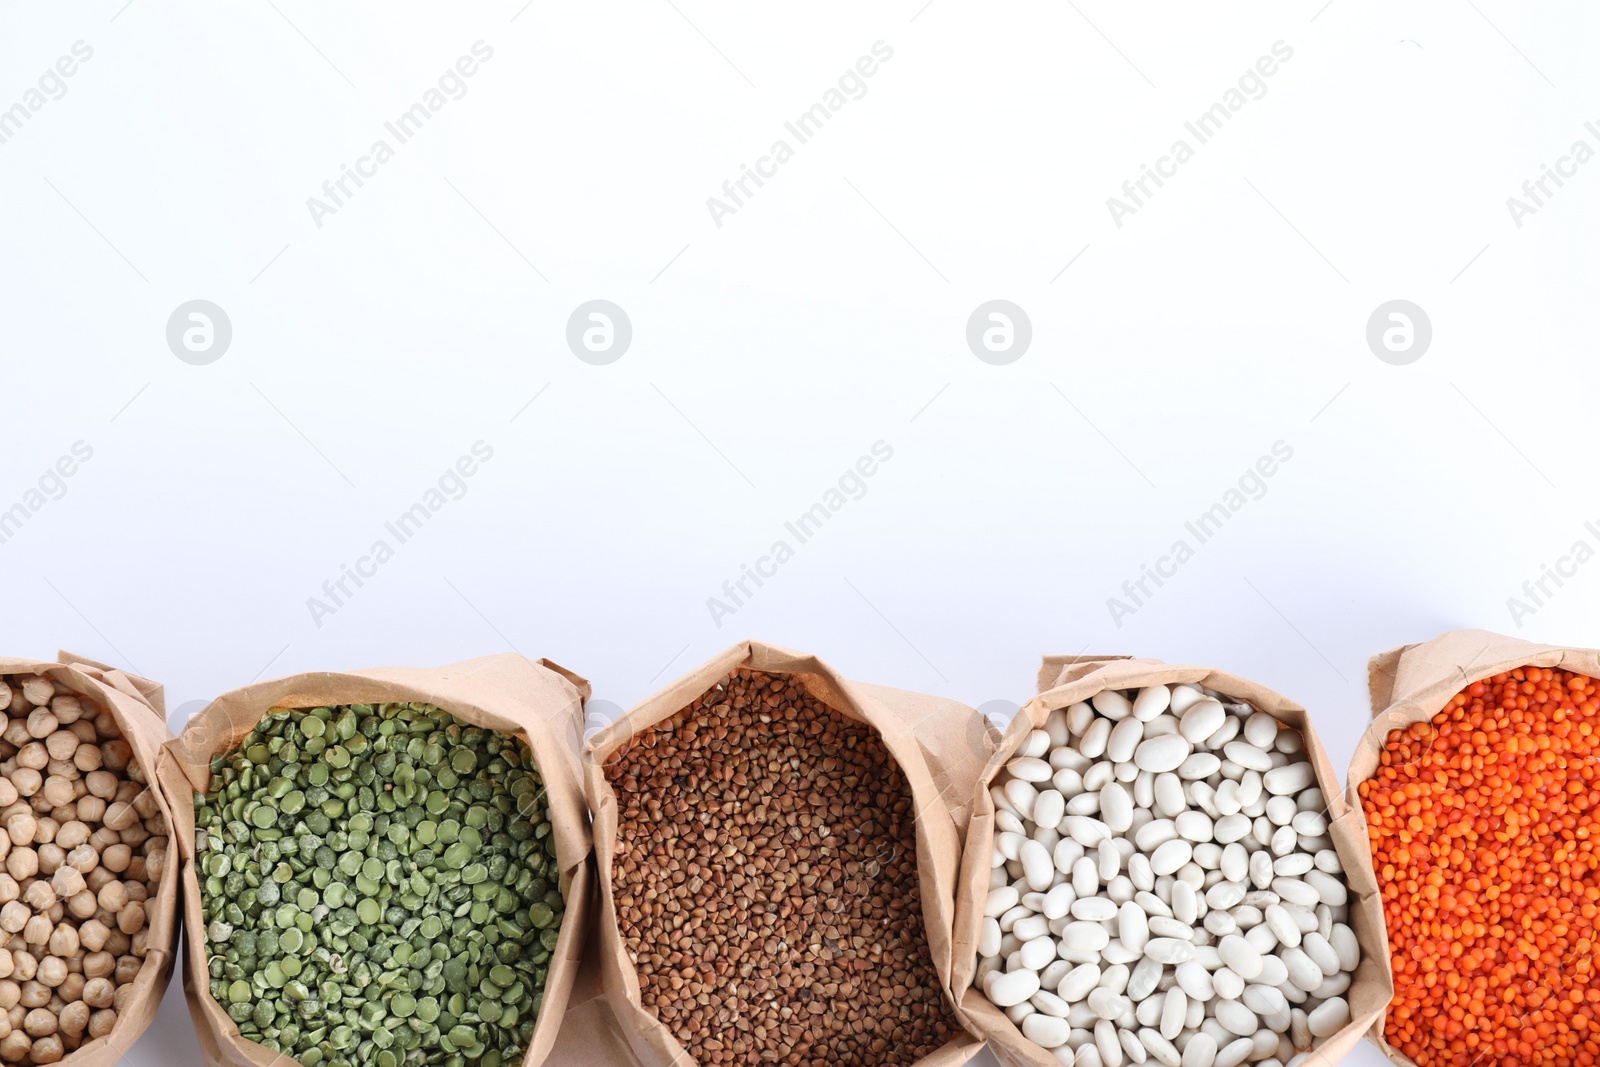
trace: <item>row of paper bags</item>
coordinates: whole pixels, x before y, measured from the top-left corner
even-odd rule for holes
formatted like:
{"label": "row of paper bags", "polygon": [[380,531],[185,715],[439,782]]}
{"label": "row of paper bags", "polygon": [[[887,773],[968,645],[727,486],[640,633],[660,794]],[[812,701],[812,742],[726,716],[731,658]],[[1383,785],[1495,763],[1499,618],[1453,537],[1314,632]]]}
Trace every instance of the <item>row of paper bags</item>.
{"label": "row of paper bags", "polygon": [[1037,687],[1002,737],[982,714],[955,701],[843,679],[819,659],[755,642],[737,644],[584,740],[587,681],[556,665],[506,653],[436,669],[402,668],[307,674],[252,685],[216,699],[170,740],[159,685],[65,653],[54,663],[0,658],[0,674],[39,673],[110,708],[147,771],[152,765],[175,841],[151,915],[149,960],[115,1029],[65,1058],[66,1067],[110,1067],[150,1023],[172,972],[180,914],[187,930],[183,980],[207,1065],[282,1067],[286,1058],[242,1038],[224,1010],[210,997],[199,885],[195,872],[194,792],[208,789],[211,756],[229,751],[270,709],[394,701],[431,702],[474,724],[522,736],[529,742],[545,779],[567,911],[549,971],[543,1006],[522,1067],[692,1066],[692,1061],[665,1027],[640,1005],[638,982],[619,935],[608,885],[617,825],[615,798],[605,779],[603,764],[633,734],[672,716],[739,667],[790,674],[825,704],[877,728],[910,783],[916,806],[921,901],[932,960],[957,1015],[968,1031],[920,1062],[922,1067],[951,1067],[971,1059],[985,1039],[1007,1063],[1055,1067],[1055,1062],[972,987],[977,935],[989,878],[993,812],[986,786],[1045,715],[1105,690],[1188,682],[1243,699],[1301,732],[1329,808],[1330,829],[1352,893],[1351,921],[1364,956],[1348,994],[1353,1019],[1343,1031],[1322,1039],[1308,1064],[1331,1066],[1366,1033],[1399,1065],[1415,1066],[1382,1038],[1383,1017],[1393,991],[1381,904],[1356,785],[1373,774],[1388,731],[1430,718],[1469,683],[1527,664],[1600,676],[1600,651],[1531,644],[1481,631],[1458,631],[1373,658],[1369,674],[1373,719],[1356,750],[1344,793],[1304,709],[1268,688],[1218,670],[1122,657],[1047,657]]}

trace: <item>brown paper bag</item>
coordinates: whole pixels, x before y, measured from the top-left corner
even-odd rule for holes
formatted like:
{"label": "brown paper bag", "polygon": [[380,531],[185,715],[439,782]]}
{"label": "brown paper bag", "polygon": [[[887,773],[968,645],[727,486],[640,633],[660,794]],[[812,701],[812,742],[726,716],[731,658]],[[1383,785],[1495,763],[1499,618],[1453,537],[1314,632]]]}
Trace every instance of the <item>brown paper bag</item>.
{"label": "brown paper bag", "polygon": [[[1358,743],[1347,777],[1347,804],[1361,821],[1362,838],[1367,838],[1367,826],[1358,791],[1359,784],[1374,776],[1389,732],[1432,719],[1453,696],[1472,683],[1526,665],[1566,670],[1591,677],[1600,677],[1600,651],[1538,644],[1481,630],[1461,630],[1446,633],[1424,643],[1404,646],[1373,657],[1369,662],[1369,687],[1373,718]],[[1384,1032],[1388,1007],[1372,1022],[1368,1036],[1391,1061],[1404,1067],[1417,1067],[1407,1055],[1388,1044]]]}
{"label": "brown paper bag", "polygon": [[[909,783],[919,815],[916,829],[922,912],[933,964],[948,997],[954,891],[964,830],[952,813],[965,816],[977,775],[992,748],[993,737],[981,715],[960,703],[893,689],[847,681],[815,657],[752,641],[738,644],[662,690],[591,737],[584,751],[585,777],[592,809],[600,891],[598,996],[582,1021],[568,1024],[575,1036],[571,1044],[563,1032],[561,1067],[601,1067],[619,1063],[612,1048],[588,1038],[602,1026],[616,1026],[633,1062],[641,1067],[687,1067],[695,1063],[669,1030],[642,1006],[638,978],[619,933],[610,877],[618,827],[615,793],[605,779],[604,762],[637,732],[672,717],[739,667],[795,676],[808,692],[848,718],[868,724],[878,731]],[[955,1067],[974,1056],[980,1042],[963,1033],[920,1062],[918,1067]]]}
{"label": "brown paper bag", "polygon": [[[160,745],[170,737],[166,724],[162,686],[101,663],[60,651],[55,662],[0,657],[0,675],[38,674],[110,711],[135,754],[135,764],[144,776],[169,827],[175,827],[174,813],[155,781]],[[168,847],[154,898],[146,903],[148,929],[146,961],[133,984],[134,991],[111,1032],[103,1038],[88,1041],[59,1061],[62,1067],[113,1067],[152,1022],[171,977],[177,939],[178,849]]]}
{"label": "brown paper bag", "polygon": [[589,695],[587,682],[547,661],[532,662],[514,654],[501,654],[438,668],[382,668],[344,673],[310,673],[251,685],[217,698],[160,750],[160,780],[175,813],[174,835],[182,861],[186,939],[183,980],[205,1063],[217,1067],[287,1067],[292,1061],[240,1036],[238,1027],[210,995],[200,889],[195,867],[194,793],[208,791],[210,758],[230,750],[272,709],[402,701],[431,703],[474,725],[518,736],[529,742],[545,784],[566,910],[547,979],[541,1011],[521,1067],[538,1067],[552,1049],[578,969],[591,898],[590,839],[578,759],[582,727],[582,702]]}
{"label": "brown paper bag", "polygon": [[1338,1033],[1320,1040],[1306,1067],[1331,1067],[1355,1044],[1387,1005],[1393,993],[1382,914],[1364,825],[1358,808],[1352,812],[1338,787],[1337,778],[1303,708],[1259,684],[1211,668],[1171,665],[1158,660],[1121,657],[1067,656],[1045,658],[1039,677],[1040,693],[1021,708],[980,776],[964,853],[955,924],[954,992],[968,1028],[988,1038],[1002,1061],[1032,1067],[1058,1067],[1052,1056],[1024,1037],[1019,1029],[973,985],[982,912],[988,892],[994,833],[994,805],[988,789],[1003,766],[1015,755],[1029,732],[1042,726],[1049,712],[1085,700],[1106,689],[1131,689],[1153,684],[1195,683],[1248,703],[1300,732],[1328,806],[1329,831],[1344,867],[1351,897],[1351,925],[1364,955],[1346,995],[1352,1010],[1352,1021]]}

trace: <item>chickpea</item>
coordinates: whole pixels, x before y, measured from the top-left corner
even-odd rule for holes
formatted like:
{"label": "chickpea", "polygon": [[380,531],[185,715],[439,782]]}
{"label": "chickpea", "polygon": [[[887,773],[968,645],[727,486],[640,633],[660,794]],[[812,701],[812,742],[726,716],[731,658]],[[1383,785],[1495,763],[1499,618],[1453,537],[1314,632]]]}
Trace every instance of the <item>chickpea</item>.
{"label": "chickpea", "polygon": [[[49,763],[49,755],[42,742],[34,740],[27,743],[19,749],[16,759],[19,769],[28,769],[37,773],[43,771]],[[30,792],[19,788],[19,792],[26,796],[31,796]]]}
{"label": "chickpea", "polygon": [[10,933],[20,933],[26,925],[31,915],[31,908],[19,901],[11,901],[0,907],[0,929]]}
{"label": "chickpea", "polygon": [[38,827],[38,820],[31,814],[18,813],[6,819],[5,827],[8,835],[13,843],[20,846],[33,844]]}
{"label": "chickpea", "polygon": [[130,901],[118,914],[118,928],[123,934],[131,936],[143,930],[147,919],[145,905],[138,901]]}
{"label": "chickpea", "polygon": [[21,677],[21,690],[28,703],[35,706],[48,706],[57,693],[56,685],[52,680],[41,675],[33,675]]}
{"label": "chickpea", "polygon": [[69,851],[66,860],[67,864],[75,868],[86,877],[99,867],[99,856],[92,845],[86,843],[76,847]]}
{"label": "chickpea", "polygon": [[55,834],[54,843],[63,849],[68,851],[87,842],[91,833],[90,829],[87,824],[75,818],[73,818],[61,823]]}
{"label": "chickpea", "polygon": [[30,737],[41,740],[56,732],[60,724],[58,719],[48,707],[39,707],[30,712],[26,720],[26,728]]}
{"label": "chickpea", "polygon": [[84,973],[87,979],[107,978],[114,972],[116,958],[111,953],[103,951],[96,951],[91,953],[84,958]]}
{"label": "chickpea", "polygon": [[115,796],[118,780],[115,774],[107,770],[95,770],[88,773],[85,779],[90,794],[109,803]]}
{"label": "chickpea", "polygon": [[105,883],[99,891],[97,897],[99,903],[102,908],[114,914],[122,910],[129,902],[127,891],[121,882],[113,880]]}
{"label": "chickpea", "polygon": [[5,857],[5,869],[14,879],[23,880],[33,877],[38,872],[38,855],[31,847],[15,847]]}
{"label": "chickpea", "polygon": [[31,1048],[30,1057],[34,1064],[48,1064],[58,1062],[64,1056],[64,1044],[59,1034],[51,1034],[46,1036],[35,1039]]}
{"label": "chickpea", "polygon": [[95,895],[86,888],[68,898],[64,911],[77,919],[90,919],[98,909],[98,903]]}
{"label": "chickpea", "polygon": [[115,772],[127,771],[133,755],[132,747],[126,741],[114,736],[118,733],[114,718],[107,713],[104,717],[109,728],[104,730],[98,720],[96,726],[103,736],[111,736],[114,738],[101,744],[104,766]]}
{"label": "chickpea", "polygon": [[67,1004],[61,1011],[58,1022],[59,1029],[64,1034],[74,1036],[82,1034],[88,1024],[91,1010],[88,1004],[80,999]]}
{"label": "chickpea", "polygon": [[113,978],[118,986],[126,985],[134,981],[142,969],[144,961],[132,955],[124,955],[118,959]]}
{"label": "chickpea", "polygon": [[52,876],[62,865],[65,861],[66,853],[60,846],[52,842],[47,842],[37,846],[36,851],[39,867],[39,871],[42,876]]}
{"label": "chickpea", "polygon": [[118,929],[112,929],[106,944],[105,951],[116,957],[128,954],[131,946],[131,936]]}
{"label": "chickpea", "polygon": [[14,972],[13,979],[20,982],[26,982],[35,978],[37,971],[37,957],[27,950],[13,950],[13,958],[16,966]]}
{"label": "chickpea", "polygon": [[102,821],[106,828],[117,831],[123,831],[135,825],[139,819],[138,814],[130,801],[117,800],[109,805]]}
{"label": "chickpea", "polygon": [[[23,984],[20,1005],[31,1014],[33,1010],[42,1009],[48,1004],[52,994],[50,988],[37,981],[31,981]],[[39,1034],[30,1034],[30,1036],[43,1036]],[[26,1015],[23,1022],[26,1029]]]}
{"label": "chickpea", "polygon": [[61,985],[67,978],[69,972],[65,961],[58,956],[46,956],[40,963],[37,975],[37,980],[42,986],[53,989]]}
{"label": "chickpea", "polygon": [[[103,815],[106,807],[106,802],[102,798],[90,795],[86,792],[79,797],[76,806],[76,814],[78,819],[88,823],[97,823]],[[87,791],[87,783],[79,782],[83,786]]]}
{"label": "chickpea", "polygon": [[56,989],[56,994],[67,1004],[80,1000],[85,981],[82,975],[78,973],[73,973],[69,971],[68,975]]}
{"label": "chickpea", "polygon": [[0,980],[0,1010],[8,1010],[18,1005],[21,995],[21,989],[20,982],[12,979]]}
{"label": "chickpea", "polygon": [[104,977],[95,977],[87,980],[84,984],[82,994],[83,1002],[90,1007],[98,1009],[110,1007],[115,990],[113,983]]}
{"label": "chickpea", "polygon": [[71,779],[52,772],[45,780],[41,789],[41,794],[53,808],[72,802],[76,798],[75,787]]}
{"label": "chickpea", "polygon": [[33,1042],[28,1035],[20,1030],[14,1030],[0,1041],[0,1059],[10,1063],[22,1063],[28,1056],[31,1051]]}
{"label": "chickpea", "polygon": [[22,901],[35,911],[40,912],[46,911],[56,903],[56,894],[49,882],[41,881],[33,881],[23,892]]}
{"label": "chickpea", "polygon": [[51,709],[60,723],[69,724],[77,721],[82,716],[83,710],[82,702],[76,695],[63,694],[55,697],[51,703]]}
{"label": "chickpea", "polygon": [[97,919],[90,918],[80,924],[77,931],[81,946],[91,953],[98,953],[103,949],[110,933],[109,928]]}
{"label": "chickpea", "polygon": [[70,762],[74,754],[81,744],[80,739],[69,730],[59,729],[44,739],[45,747],[52,760]]}
{"label": "chickpea", "polygon": [[49,883],[56,896],[62,898],[70,898],[85,888],[85,882],[82,873],[70,866],[62,865],[55,870]]}
{"label": "chickpea", "polygon": [[31,946],[37,946],[41,947],[47,944],[53,930],[53,924],[50,919],[42,915],[33,915],[28,920],[23,931],[24,940]]}
{"label": "chickpea", "polygon": [[88,1031],[91,1037],[96,1038],[103,1037],[110,1033],[117,1020],[117,1012],[108,1008],[94,1012],[91,1016]]}

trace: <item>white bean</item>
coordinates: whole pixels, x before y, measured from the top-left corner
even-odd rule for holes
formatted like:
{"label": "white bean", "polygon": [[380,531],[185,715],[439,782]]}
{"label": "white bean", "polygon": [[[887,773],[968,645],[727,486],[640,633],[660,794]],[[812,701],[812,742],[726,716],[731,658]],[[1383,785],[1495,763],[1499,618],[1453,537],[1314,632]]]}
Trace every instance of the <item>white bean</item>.
{"label": "white bean", "polygon": [[1238,1000],[1219,1000],[1215,1006],[1217,1021],[1231,1033],[1241,1037],[1255,1034],[1259,1028],[1259,1021],[1255,1013]]}
{"label": "white bean", "polygon": [[1228,760],[1245,769],[1266,772],[1272,770],[1272,762],[1267,753],[1245,741],[1234,740],[1227,743],[1223,748],[1224,754]]}
{"label": "white bean", "polygon": [[1137,1038],[1150,1056],[1165,1067],[1181,1067],[1182,1055],[1173,1044],[1160,1035],[1158,1031],[1147,1027],[1143,1027],[1137,1031]]}
{"label": "white bean", "polygon": [[1190,942],[1171,938],[1150,938],[1145,947],[1145,955],[1163,964],[1176,965],[1194,959],[1195,948]]}
{"label": "white bean", "polygon": [[1313,1037],[1327,1037],[1339,1031],[1351,1020],[1351,1010],[1347,1001],[1339,996],[1325,1001],[1308,1014],[1308,1027]]}
{"label": "white bean", "polygon": [[1262,970],[1262,954],[1246,939],[1237,935],[1229,935],[1222,938],[1217,947],[1223,962],[1233,971],[1246,981],[1254,979],[1260,975]]}
{"label": "white bean", "polygon": [[1144,910],[1137,902],[1131,900],[1121,905],[1118,912],[1118,938],[1130,951],[1142,953],[1150,937],[1149,919]]}
{"label": "white bean", "polygon": [[1217,1053],[1213,1067],[1238,1067],[1242,1064],[1252,1055],[1254,1048],[1254,1043],[1249,1037],[1235,1039],[1225,1046]]}
{"label": "white bean", "polygon": [[1015,970],[1003,974],[997,973],[991,976],[986,993],[991,1002],[1002,1008],[1009,1008],[1024,1003],[1038,991],[1040,986],[1038,973],[1031,970]]}
{"label": "white bean", "polygon": [[1194,1034],[1183,1048],[1181,1063],[1181,1067],[1213,1067],[1216,1061],[1218,1042],[1208,1034],[1203,1032]]}
{"label": "white bean", "polygon": [[1315,783],[1315,767],[1307,760],[1275,768],[1271,767],[1270,760],[1268,768],[1248,764],[1254,769],[1263,771],[1263,785],[1268,792],[1278,795],[1290,795],[1300,793]]}
{"label": "white bean", "polygon": [[1041,727],[1019,735],[990,792],[995,809],[989,894],[978,922],[975,983],[1051,1061],[1071,1067],[1244,1067],[1277,1067],[1302,1060],[1312,1041],[1347,1027],[1351,1013],[1345,997],[1362,955],[1350,925],[1350,894],[1329,831],[1325,800],[1298,731],[1251,707],[1191,685],[1153,685],[1134,690],[1104,690],[1088,701],[1048,713]]}
{"label": "white bean", "polygon": [[1158,847],[1150,857],[1152,871],[1158,876],[1174,873],[1190,861],[1193,853],[1192,842],[1180,839],[1165,842]]}
{"label": "white bean", "polygon": [[1139,743],[1133,757],[1135,765],[1140,769],[1158,773],[1176,770],[1191,753],[1191,744],[1180,734],[1170,734],[1144,740]]}
{"label": "white bean", "polygon": [[1024,1019],[1021,1029],[1024,1036],[1044,1048],[1054,1048],[1066,1044],[1071,1032],[1071,1027],[1065,1018],[1041,1012]]}
{"label": "white bean", "polygon": [[1114,918],[1118,911],[1118,905],[1109,899],[1102,897],[1081,897],[1072,904],[1071,913],[1074,918],[1092,922],[1102,922]]}
{"label": "white bean", "polygon": [[[1134,814],[1134,801],[1124,786],[1116,782],[1111,782],[1099,792],[1099,807],[1102,820],[1111,832],[1118,834],[1125,833],[1131,828]],[[1137,722],[1131,719],[1124,722]]]}
{"label": "white bean", "polygon": [[1091,703],[1095,711],[1111,720],[1121,720],[1127,718],[1132,712],[1132,704],[1120,691],[1107,689],[1097,694],[1091,698]]}

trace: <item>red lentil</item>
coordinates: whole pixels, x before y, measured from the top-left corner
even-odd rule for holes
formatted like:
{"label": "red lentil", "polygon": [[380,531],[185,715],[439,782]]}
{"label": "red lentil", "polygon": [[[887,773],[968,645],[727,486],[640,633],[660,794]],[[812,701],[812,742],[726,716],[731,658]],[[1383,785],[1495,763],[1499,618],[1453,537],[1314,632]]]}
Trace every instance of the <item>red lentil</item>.
{"label": "red lentil", "polygon": [[1359,785],[1384,903],[1396,991],[1384,1030],[1388,1043],[1423,1067],[1563,1067],[1600,1064],[1600,975],[1594,959],[1600,903],[1600,681],[1551,668],[1524,667],[1472,683],[1430,720],[1390,732],[1375,776]]}

